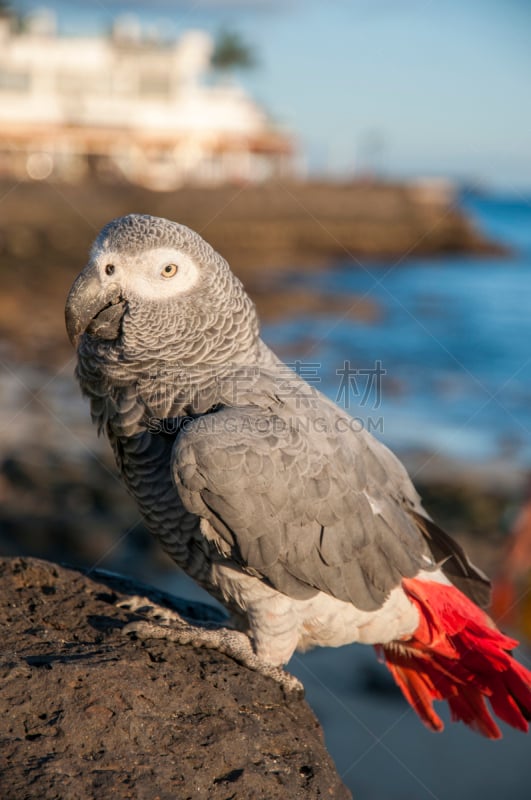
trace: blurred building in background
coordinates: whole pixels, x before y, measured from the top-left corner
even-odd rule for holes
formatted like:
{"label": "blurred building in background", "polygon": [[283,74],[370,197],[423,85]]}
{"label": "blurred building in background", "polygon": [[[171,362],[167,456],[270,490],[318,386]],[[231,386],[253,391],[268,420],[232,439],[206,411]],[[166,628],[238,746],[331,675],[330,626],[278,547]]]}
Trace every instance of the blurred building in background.
{"label": "blurred building in background", "polygon": [[169,190],[185,184],[215,185],[227,182],[259,182],[293,173],[294,151],[292,138],[273,124],[264,111],[234,81],[212,81],[211,64],[213,41],[207,33],[189,30],[176,43],[145,37],[133,17],[118,20],[108,37],[66,37],[58,36],[54,16],[43,11],[18,31],[9,17],[0,17],[0,175],[26,179],[80,180],[92,172],[109,179],[126,180],[152,189]]}

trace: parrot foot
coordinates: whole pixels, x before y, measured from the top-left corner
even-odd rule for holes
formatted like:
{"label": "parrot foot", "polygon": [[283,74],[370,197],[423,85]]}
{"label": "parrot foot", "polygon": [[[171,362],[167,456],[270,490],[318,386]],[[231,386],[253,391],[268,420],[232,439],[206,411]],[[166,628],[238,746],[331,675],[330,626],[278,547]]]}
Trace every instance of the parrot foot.
{"label": "parrot foot", "polygon": [[118,607],[131,611],[140,612],[154,621],[140,620],[129,623],[123,629],[123,633],[127,635],[133,634],[140,639],[162,639],[182,645],[188,645],[216,650],[232,658],[239,663],[248,668],[274,680],[281,686],[286,699],[303,699],[304,689],[300,681],[281,667],[269,664],[258,657],[254,651],[249,637],[244,633],[224,627],[212,627],[192,625],[175,611],[161,606],[156,606],[147,598],[134,596],[118,603]]}

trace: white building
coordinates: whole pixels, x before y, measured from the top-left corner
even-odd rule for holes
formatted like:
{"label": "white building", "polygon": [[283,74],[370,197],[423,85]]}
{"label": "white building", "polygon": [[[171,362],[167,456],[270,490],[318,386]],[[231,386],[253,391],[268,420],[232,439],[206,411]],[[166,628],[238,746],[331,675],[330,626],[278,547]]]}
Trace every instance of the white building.
{"label": "white building", "polygon": [[21,178],[77,180],[91,170],[157,189],[172,189],[186,183],[216,184],[228,181],[256,182],[290,173],[294,161],[291,137],[273,126],[264,112],[236,84],[208,83],[212,40],[205,32],[188,31],[174,44],[144,39],[133,24],[118,23],[109,37],[66,38],[56,34],[53,18],[41,16],[23,33],[14,33],[9,20],[0,18],[0,174]]}

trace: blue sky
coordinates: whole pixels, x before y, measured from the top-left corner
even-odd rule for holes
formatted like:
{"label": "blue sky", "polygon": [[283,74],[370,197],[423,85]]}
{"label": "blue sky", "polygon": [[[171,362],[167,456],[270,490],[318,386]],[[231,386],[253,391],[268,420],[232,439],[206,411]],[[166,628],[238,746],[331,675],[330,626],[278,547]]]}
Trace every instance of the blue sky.
{"label": "blue sky", "polygon": [[296,132],[311,169],[349,177],[357,165],[370,163],[390,175],[434,174],[447,175],[520,192],[531,187],[531,0],[291,0],[150,0],[94,0],[87,2],[12,0],[14,6],[29,8],[44,5],[57,10],[62,29],[68,33],[94,32],[107,26],[115,14],[135,11],[146,25],[158,25],[167,33],[197,26],[215,32],[223,26],[238,30],[257,51],[260,66],[240,79],[274,117]]}

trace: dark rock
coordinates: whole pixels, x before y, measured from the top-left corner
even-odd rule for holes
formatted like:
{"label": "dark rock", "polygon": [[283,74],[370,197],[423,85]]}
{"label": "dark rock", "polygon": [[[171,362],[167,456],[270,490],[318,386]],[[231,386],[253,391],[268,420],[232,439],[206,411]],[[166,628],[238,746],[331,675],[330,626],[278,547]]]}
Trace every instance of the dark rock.
{"label": "dark rock", "polygon": [[96,570],[89,574],[33,558],[0,559],[0,614],[3,641],[0,668],[1,761],[8,767],[0,771],[0,796],[5,800],[75,800],[117,798],[175,800],[190,798],[249,800],[253,798],[349,798],[349,792],[342,784],[325,749],[320,727],[305,701],[287,702],[276,683],[246,669],[217,652],[181,647],[159,640],[142,644],[123,636],[120,629],[136,615],[115,606],[116,601],[138,593],[176,608],[190,618],[205,621],[219,619],[219,613],[209,606],[182,602],[112,574]]}

